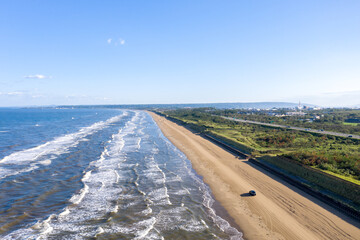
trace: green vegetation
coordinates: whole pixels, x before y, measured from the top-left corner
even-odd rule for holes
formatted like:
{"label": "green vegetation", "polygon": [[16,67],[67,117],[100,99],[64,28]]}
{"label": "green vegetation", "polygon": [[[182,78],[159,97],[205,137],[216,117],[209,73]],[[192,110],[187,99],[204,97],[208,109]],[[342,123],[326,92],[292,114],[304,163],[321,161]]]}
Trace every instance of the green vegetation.
{"label": "green vegetation", "polygon": [[349,134],[360,134],[360,110],[346,109],[333,109],[311,110],[305,110],[302,112],[306,115],[301,116],[295,115],[296,116],[288,115],[289,112],[294,112],[294,110],[286,109],[277,109],[273,110],[260,110],[262,111],[254,110],[211,110],[211,114],[233,117],[246,120],[249,120],[267,123],[273,123],[283,125],[287,125],[299,127],[323,130],[328,131],[339,132]]}
{"label": "green vegetation", "polygon": [[344,125],[348,125],[356,127],[360,124],[359,123],[345,122],[343,122]]}
{"label": "green vegetation", "polygon": [[[242,145],[246,151],[256,157],[267,156],[281,156],[295,161],[301,164],[346,177],[348,179],[360,180],[360,141],[356,139],[346,138],[292,130],[288,129],[282,129],[251,124],[242,123],[224,119],[220,117],[212,115],[213,109],[182,109],[173,111],[166,111],[166,113],[172,117],[187,123],[192,128],[200,132],[204,132],[219,136],[224,140],[228,140],[231,145],[235,144]],[[224,113],[229,115],[229,111]],[[260,119],[251,119],[255,121]]]}

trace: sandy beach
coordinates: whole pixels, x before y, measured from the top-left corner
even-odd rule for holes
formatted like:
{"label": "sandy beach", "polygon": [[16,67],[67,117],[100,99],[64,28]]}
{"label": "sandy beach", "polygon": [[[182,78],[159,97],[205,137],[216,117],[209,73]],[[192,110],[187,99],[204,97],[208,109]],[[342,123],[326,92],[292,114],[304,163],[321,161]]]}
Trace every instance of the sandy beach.
{"label": "sandy beach", "polygon": [[[215,197],[227,211],[234,220],[244,234],[244,239],[254,240],[265,239],[349,239],[360,239],[360,223],[344,215],[338,211],[285,182],[280,179],[245,160],[237,157],[189,130],[153,113],[150,113],[166,137],[188,157],[197,173],[202,176],[204,180],[210,187]],[[257,196],[251,197],[247,194],[250,189],[256,190]]]}

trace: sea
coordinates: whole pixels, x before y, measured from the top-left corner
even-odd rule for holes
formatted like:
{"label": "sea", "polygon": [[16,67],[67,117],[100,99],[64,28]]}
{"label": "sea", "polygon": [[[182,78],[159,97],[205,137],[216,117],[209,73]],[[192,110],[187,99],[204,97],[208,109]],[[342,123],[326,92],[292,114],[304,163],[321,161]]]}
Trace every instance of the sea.
{"label": "sea", "polygon": [[214,205],[215,201],[209,188],[192,168],[191,163],[163,134],[150,115],[144,111],[120,109],[67,109],[45,108],[0,108],[0,239],[197,239],[242,239],[242,233],[219,215]]}

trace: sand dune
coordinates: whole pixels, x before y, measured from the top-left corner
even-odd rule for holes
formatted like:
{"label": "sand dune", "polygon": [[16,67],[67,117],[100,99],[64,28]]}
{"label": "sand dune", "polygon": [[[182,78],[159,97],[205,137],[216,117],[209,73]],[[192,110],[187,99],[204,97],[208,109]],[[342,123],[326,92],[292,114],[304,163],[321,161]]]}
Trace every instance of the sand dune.
{"label": "sand dune", "polygon": [[[188,157],[197,173],[203,177],[205,182],[210,186],[215,197],[229,213],[244,234],[245,239],[328,239],[360,239],[360,223],[346,216],[316,199],[247,161],[243,159],[239,159],[216,145],[184,128],[155,114],[150,113],[166,137]],[[251,188],[256,190],[257,196],[251,197],[246,194]]]}

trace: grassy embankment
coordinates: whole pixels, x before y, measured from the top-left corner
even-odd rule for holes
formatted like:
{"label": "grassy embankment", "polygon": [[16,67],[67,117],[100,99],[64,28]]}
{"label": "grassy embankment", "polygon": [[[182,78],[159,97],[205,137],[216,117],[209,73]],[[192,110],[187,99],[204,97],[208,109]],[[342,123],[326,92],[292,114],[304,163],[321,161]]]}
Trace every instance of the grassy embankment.
{"label": "grassy embankment", "polygon": [[250,110],[228,110],[212,110],[212,114],[220,115],[261,122],[270,123],[315,129],[321,129],[328,131],[339,132],[349,134],[360,134],[360,110],[344,109],[333,109],[311,110],[306,110],[304,116],[296,116],[286,115],[287,112],[295,110],[283,109],[271,110],[267,111],[263,110],[262,111]]}
{"label": "grassy embankment", "polygon": [[[305,132],[241,123],[228,120],[212,115],[203,110],[199,110],[182,109],[184,110],[167,111],[166,114],[186,124],[191,128],[197,131],[210,134],[217,137],[244,152],[250,154],[254,157],[272,164],[294,175],[302,178],[309,182],[352,200],[352,201],[360,206],[360,193],[359,189],[360,181],[360,141],[355,139],[344,138]],[[322,173],[324,172],[337,177],[337,178]],[[340,181],[338,178],[345,180],[346,182]],[[350,181],[353,185],[345,183]]]}
{"label": "grassy embankment", "polygon": [[[344,125],[353,126],[354,127],[358,127],[359,125],[359,123],[353,123],[347,122],[343,122]],[[358,132],[359,132],[359,131],[358,130]]]}

